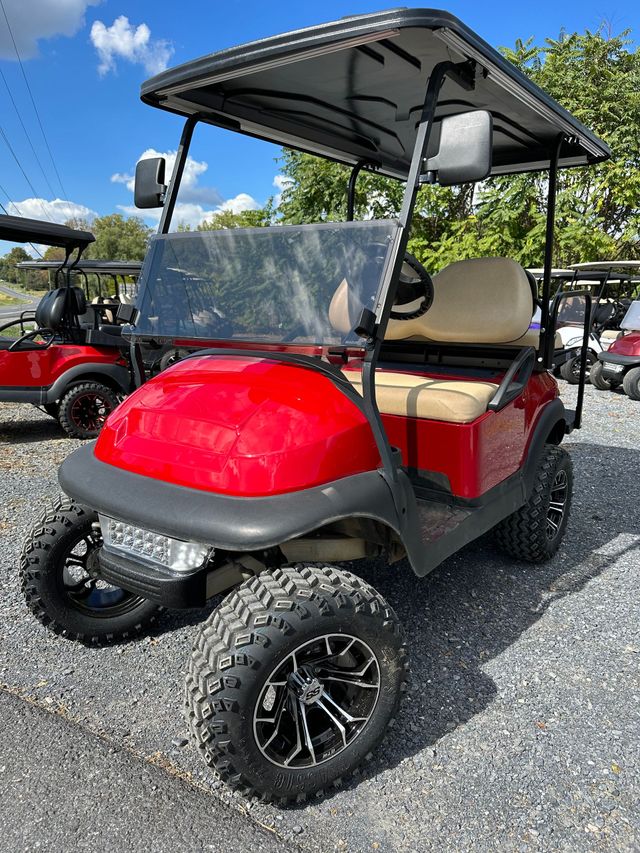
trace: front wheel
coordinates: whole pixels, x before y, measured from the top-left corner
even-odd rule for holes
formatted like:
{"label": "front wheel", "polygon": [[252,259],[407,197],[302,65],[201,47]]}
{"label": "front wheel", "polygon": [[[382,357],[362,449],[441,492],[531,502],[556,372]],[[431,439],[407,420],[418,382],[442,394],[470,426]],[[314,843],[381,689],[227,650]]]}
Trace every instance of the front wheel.
{"label": "front wheel", "polygon": [[115,391],[99,382],[83,382],[71,387],[62,398],[60,402],[58,416],[60,424],[69,437],[88,439],[97,437],[108,416],[119,404],[119,398]]}
{"label": "front wheel", "polygon": [[640,367],[636,367],[628,371],[625,375],[623,381],[623,390],[630,399],[638,401],[640,400]]}
{"label": "front wheel", "polygon": [[565,450],[553,445],[545,445],[536,472],[533,488],[527,503],[496,526],[495,535],[499,545],[517,559],[538,563],[550,559],[557,551],[564,535],[569,516],[573,486],[573,470],[571,458]]}
{"label": "front wheel", "polygon": [[101,536],[95,525],[98,519],[96,513],[62,496],[46,509],[25,540],[20,561],[20,572],[22,591],[29,608],[39,621],[55,633],[87,643],[99,645],[128,638],[140,632],[154,620],[160,608],[151,602],[97,578],[92,570],[92,556],[101,543]]}
{"label": "front wheel", "polygon": [[610,380],[603,377],[603,363],[599,361],[595,361],[591,368],[589,377],[592,386],[598,390],[602,391],[611,390],[613,386]]}
{"label": "front wheel", "polygon": [[[563,363],[559,368],[560,376],[570,384],[579,384],[580,380],[580,376],[581,356],[579,355]],[[591,366],[594,362],[594,355],[590,350],[587,354],[585,377],[588,382],[589,379]]]}
{"label": "front wheel", "polygon": [[371,757],[395,715],[405,684],[407,665],[400,624],[393,610],[371,586],[352,574],[332,567],[305,566],[265,572],[237,587],[212,614],[197,635],[186,681],[186,708],[190,731],[204,759],[228,785],[245,793],[279,801],[300,800],[340,782]]}

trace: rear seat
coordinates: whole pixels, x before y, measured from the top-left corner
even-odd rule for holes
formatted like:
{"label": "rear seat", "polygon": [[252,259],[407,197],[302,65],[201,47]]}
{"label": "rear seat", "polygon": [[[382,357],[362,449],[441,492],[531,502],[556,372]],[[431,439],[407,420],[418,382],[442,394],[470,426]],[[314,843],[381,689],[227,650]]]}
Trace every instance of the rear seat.
{"label": "rear seat", "polygon": [[[540,330],[530,328],[534,305],[530,282],[524,269],[512,260],[504,258],[484,258],[460,261],[450,265],[433,278],[434,298],[431,307],[423,315],[405,320],[393,319],[388,322],[386,340],[410,340],[428,343],[445,343],[519,347],[538,346]],[[498,388],[497,384],[483,381],[431,379],[411,373],[377,370],[376,375],[376,400],[381,413],[461,423],[470,423],[486,412],[488,405]],[[349,320],[344,316],[348,303],[344,281],[334,295],[329,313],[332,324],[342,332]],[[345,371],[345,375],[358,391],[362,392],[360,372]],[[395,307],[395,311],[410,314],[419,306],[417,302]]]}

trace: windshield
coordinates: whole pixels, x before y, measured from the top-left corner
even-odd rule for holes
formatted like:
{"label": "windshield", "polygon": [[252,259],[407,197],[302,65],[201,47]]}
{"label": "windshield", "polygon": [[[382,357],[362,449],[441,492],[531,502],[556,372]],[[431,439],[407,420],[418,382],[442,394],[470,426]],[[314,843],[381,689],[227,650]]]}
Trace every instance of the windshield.
{"label": "windshield", "polygon": [[138,320],[126,331],[130,337],[140,337],[247,341],[265,344],[320,345],[363,344],[353,330],[364,307],[375,310],[376,298],[399,224],[394,220],[373,221],[190,232],[159,235],[153,239],[142,271],[137,302]]}

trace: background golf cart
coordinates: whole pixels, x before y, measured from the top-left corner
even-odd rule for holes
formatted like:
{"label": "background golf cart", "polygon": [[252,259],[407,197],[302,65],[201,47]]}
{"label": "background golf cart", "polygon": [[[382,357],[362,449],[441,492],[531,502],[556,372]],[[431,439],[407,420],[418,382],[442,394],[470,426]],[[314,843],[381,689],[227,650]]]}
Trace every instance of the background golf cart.
{"label": "background golf cart", "polygon": [[640,401],[640,300],[632,301],[620,325],[621,333],[606,351],[599,354],[598,361],[591,367],[591,383],[599,390],[615,390],[621,386],[629,398]]}
{"label": "background golf cart", "polygon": [[18,217],[0,216],[0,238],[16,242],[35,242],[65,249],[65,260],[52,263],[54,287],[47,292],[33,312],[23,312],[19,318],[0,327],[0,402],[26,402],[41,406],[58,421],[68,435],[83,438],[95,437],[108,415],[117,405],[121,397],[130,390],[132,381],[128,358],[128,347],[121,339],[121,327],[108,322],[109,307],[87,305],[84,289],[73,286],[71,272],[85,248],[95,240],[92,234],[58,225]]}
{"label": "background golf cart", "polygon": [[[159,75],[143,87],[144,100],[187,117],[171,184],[165,188],[162,159],[138,163],[135,200],[143,206],[164,206],[158,234],[152,241],[128,338],[135,344],[164,331],[200,342],[210,334],[188,298],[191,275],[203,281],[230,329],[217,347],[185,359],[138,389],[111,418],[95,446],[86,445],[64,461],[59,478],[67,494],[25,544],[22,567],[25,594],[34,612],[53,629],[98,643],[136,631],[156,616],[155,603],[186,607],[237,586],[198,635],[186,683],[190,729],[205,759],[234,787],[284,799],[299,798],[343,779],[377,746],[403,692],[406,656],[396,615],[374,589],[351,574],[324,564],[386,551],[390,563],[405,556],[419,577],[493,527],[507,551],[535,562],[550,556],[562,540],[571,498],[571,463],[559,445],[566,433],[580,426],[585,358],[575,411],[565,410],[550,374],[557,311],[564,294],[549,305],[557,169],[606,160],[608,148],[453,16],[430,10],[397,10],[356,17],[221,52]],[[301,148],[353,166],[350,194],[365,163],[407,183],[399,219],[168,234],[193,129],[200,121]],[[524,269],[507,258],[484,258],[453,263],[433,278],[405,253],[416,196],[421,182],[453,185],[504,173],[548,170],[549,205],[540,330],[530,330],[535,295]],[[72,550],[82,540],[86,549],[80,559]],[[108,602],[98,582],[112,584]]]}

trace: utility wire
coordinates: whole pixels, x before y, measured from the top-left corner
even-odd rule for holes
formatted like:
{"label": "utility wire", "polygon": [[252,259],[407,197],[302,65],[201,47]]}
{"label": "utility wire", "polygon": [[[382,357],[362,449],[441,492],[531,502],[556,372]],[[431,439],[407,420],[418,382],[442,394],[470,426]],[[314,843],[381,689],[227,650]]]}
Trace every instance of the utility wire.
{"label": "utility wire", "polygon": [[49,219],[49,221],[54,222],[45,207],[42,200],[38,195],[34,187],[24,169],[5,132],[0,124],[0,134],[17,164],[32,192],[34,199],[37,199],[43,211],[45,218]]}
{"label": "utility wire", "polygon": [[55,198],[56,194],[46,174],[41,161],[36,151],[28,131],[27,130],[6,78],[0,67],[0,77],[3,82],[22,128],[35,158],[53,199]]}
{"label": "utility wire", "polygon": [[59,184],[63,193],[63,198],[69,199],[63,184],[53,156],[35,101],[18,49],[9,21],[4,4],[3,0],[0,0],[0,4],[14,48],[20,67],[40,129]]}
{"label": "utility wire", "polygon": [[[9,201],[10,206],[13,206],[20,216],[21,215],[19,210],[11,199],[6,190],[1,184],[0,186],[0,191],[2,191]],[[28,244],[41,259],[44,259],[42,254],[33,243],[29,242]],[[0,201],[0,207],[6,215],[11,215],[4,206]]]}

